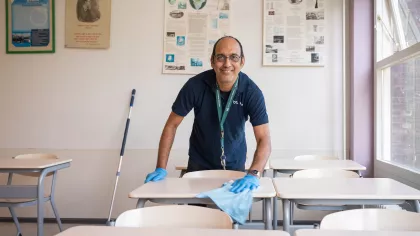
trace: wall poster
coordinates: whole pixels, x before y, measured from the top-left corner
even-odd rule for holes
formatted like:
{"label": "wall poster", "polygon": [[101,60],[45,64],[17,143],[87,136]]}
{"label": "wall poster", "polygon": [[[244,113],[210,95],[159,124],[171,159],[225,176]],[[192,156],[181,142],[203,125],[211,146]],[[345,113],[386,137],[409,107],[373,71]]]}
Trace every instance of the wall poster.
{"label": "wall poster", "polygon": [[268,66],[323,66],[324,64],[325,41],[326,28],[325,19],[325,0],[264,0],[263,39],[263,65]]}
{"label": "wall poster", "polygon": [[66,0],[65,11],[66,12],[65,19],[65,47],[70,48],[104,49],[110,48],[110,34],[111,12],[111,0]]}
{"label": "wall poster", "polygon": [[19,53],[55,53],[55,31],[54,0],[5,0],[6,6],[6,53],[10,54]]}
{"label": "wall poster", "polygon": [[229,34],[230,30],[230,0],[165,0],[164,38],[163,73],[180,74],[196,74],[211,68],[210,58],[214,43],[221,37]]}

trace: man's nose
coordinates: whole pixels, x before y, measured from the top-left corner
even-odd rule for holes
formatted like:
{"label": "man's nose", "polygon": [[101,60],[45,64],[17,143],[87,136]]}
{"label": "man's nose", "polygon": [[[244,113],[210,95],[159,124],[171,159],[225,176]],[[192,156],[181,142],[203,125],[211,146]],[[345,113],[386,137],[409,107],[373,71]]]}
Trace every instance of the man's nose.
{"label": "man's nose", "polygon": [[230,67],[231,66],[231,62],[229,57],[226,57],[225,61],[223,65],[225,67]]}

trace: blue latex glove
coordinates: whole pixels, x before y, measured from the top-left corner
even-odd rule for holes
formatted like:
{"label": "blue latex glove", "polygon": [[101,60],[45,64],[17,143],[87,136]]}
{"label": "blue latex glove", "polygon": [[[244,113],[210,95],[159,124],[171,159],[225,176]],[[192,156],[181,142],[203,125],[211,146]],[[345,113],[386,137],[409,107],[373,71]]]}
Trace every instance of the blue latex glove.
{"label": "blue latex glove", "polygon": [[251,191],[259,187],[259,180],[257,177],[250,174],[247,174],[247,175],[240,179],[235,180],[230,190],[231,192],[238,193],[242,192],[245,190],[251,190]]}
{"label": "blue latex glove", "polygon": [[144,183],[150,182],[151,181],[155,182],[156,181],[163,180],[167,175],[167,171],[165,169],[161,168],[155,168],[157,169],[153,172],[148,174],[146,178]]}

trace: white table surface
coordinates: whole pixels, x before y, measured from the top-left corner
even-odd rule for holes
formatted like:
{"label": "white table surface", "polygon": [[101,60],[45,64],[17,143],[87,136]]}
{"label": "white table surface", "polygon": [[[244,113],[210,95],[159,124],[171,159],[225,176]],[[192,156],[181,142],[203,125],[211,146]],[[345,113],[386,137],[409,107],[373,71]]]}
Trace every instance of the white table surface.
{"label": "white table surface", "polygon": [[[186,170],[188,165],[188,159],[181,162],[176,163],[175,165],[175,169],[178,170]],[[245,164],[245,168],[246,170],[249,169],[252,163],[253,159],[251,158],[252,159],[247,159]],[[268,160],[265,167],[263,168],[266,170],[270,169],[270,164],[269,166],[270,160]]]}
{"label": "white table surface", "polygon": [[274,178],[273,181],[278,197],[288,199],[368,199],[405,200],[416,200],[420,199],[420,191],[404,184],[388,178],[350,178],[346,179],[320,178],[314,179]]}
{"label": "white table surface", "polygon": [[[150,182],[143,185],[137,188],[129,193],[129,198],[193,198],[200,193],[204,192],[221,187],[223,183],[227,182],[232,179],[220,178],[167,178],[163,180],[156,182]],[[271,178],[264,177],[260,179],[260,185],[258,189],[254,190],[253,195],[254,198],[268,198],[275,197],[276,193],[274,188],[273,183]]]}
{"label": "white table surface", "polygon": [[41,169],[46,168],[57,165],[67,163],[72,161],[72,159],[19,159],[5,158],[1,158],[0,161],[0,169]]}
{"label": "white table surface", "polygon": [[330,169],[351,170],[355,171],[358,170],[366,170],[366,167],[363,166],[354,161],[350,160],[302,160],[280,159],[271,159],[269,165],[271,169],[280,170],[293,170],[318,169]]}
{"label": "white table surface", "polygon": [[366,231],[346,230],[348,231],[340,230],[330,230],[308,229],[299,229],[301,230],[296,230],[294,236],[420,236],[420,230],[419,232],[415,231]]}
{"label": "white table surface", "polygon": [[93,236],[91,235],[100,236],[132,236],[136,235],[153,236],[194,236],[198,235],[203,236],[291,236],[287,233],[282,231],[262,230],[247,230],[239,229],[241,230],[219,229],[211,229],[171,228],[165,228],[161,227],[157,228],[139,228],[135,227],[131,228],[127,227],[94,226],[93,226],[77,226],[68,229],[56,235],[59,236]]}

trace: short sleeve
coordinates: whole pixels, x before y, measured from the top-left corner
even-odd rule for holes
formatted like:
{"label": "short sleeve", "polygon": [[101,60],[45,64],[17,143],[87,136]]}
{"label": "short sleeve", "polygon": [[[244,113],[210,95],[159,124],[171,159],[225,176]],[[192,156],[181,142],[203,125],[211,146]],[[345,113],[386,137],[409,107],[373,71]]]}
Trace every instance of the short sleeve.
{"label": "short sleeve", "polygon": [[248,112],[250,117],[250,121],[252,125],[252,126],[256,126],[268,123],[269,122],[268,117],[268,115],[266,109],[265,100],[261,90],[257,87],[251,93],[248,104]]}
{"label": "short sleeve", "polygon": [[178,95],[172,106],[172,111],[178,115],[184,117],[191,111],[194,106],[195,97],[193,85],[191,79],[190,80],[186,82],[178,94]]}

